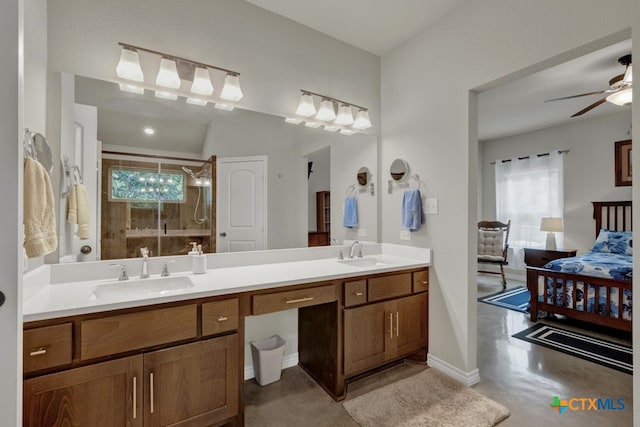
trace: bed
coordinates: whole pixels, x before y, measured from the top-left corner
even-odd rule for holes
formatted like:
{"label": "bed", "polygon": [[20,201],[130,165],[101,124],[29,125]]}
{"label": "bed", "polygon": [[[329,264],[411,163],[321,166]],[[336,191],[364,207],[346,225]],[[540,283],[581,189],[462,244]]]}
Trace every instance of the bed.
{"label": "bed", "polygon": [[534,267],[527,267],[527,286],[531,294],[531,303],[530,307],[531,321],[537,321],[541,311],[563,315],[567,317],[630,332],[632,328],[631,316],[632,308],[631,201],[619,202],[593,202],[596,236],[596,240],[591,253],[552,261],[542,268]]}

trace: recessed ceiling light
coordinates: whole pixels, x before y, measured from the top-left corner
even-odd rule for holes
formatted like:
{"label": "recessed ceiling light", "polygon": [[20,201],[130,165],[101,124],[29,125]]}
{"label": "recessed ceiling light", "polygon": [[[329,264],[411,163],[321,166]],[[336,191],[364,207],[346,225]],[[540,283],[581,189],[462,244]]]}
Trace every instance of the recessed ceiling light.
{"label": "recessed ceiling light", "polygon": [[154,129],[150,127],[145,127],[143,131],[144,131],[144,133],[148,135],[152,135],[155,134],[155,129]]}

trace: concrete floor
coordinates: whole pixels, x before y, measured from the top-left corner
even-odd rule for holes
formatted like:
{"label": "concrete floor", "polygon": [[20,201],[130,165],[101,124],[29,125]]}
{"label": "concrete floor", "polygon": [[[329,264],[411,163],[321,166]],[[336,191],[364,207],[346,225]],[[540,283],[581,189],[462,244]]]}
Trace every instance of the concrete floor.
{"label": "concrete floor", "polygon": [[[478,360],[481,382],[472,388],[509,408],[512,416],[500,423],[500,427],[553,425],[574,426],[632,426],[632,376],[609,368],[511,337],[514,334],[530,326],[528,315],[478,302]],[[298,367],[283,370],[282,380],[262,388],[253,380],[245,381],[245,425],[250,426],[303,426],[308,427],[357,426],[340,404],[335,402],[309,377]],[[348,385],[347,401],[371,390],[427,369],[424,365],[406,363]],[[549,407],[555,395],[563,399],[578,397],[624,399],[625,409],[618,411],[568,411],[561,415]],[[492,276],[480,276],[478,287],[478,297],[502,290],[499,282]],[[614,337],[594,331],[587,332],[630,345],[630,335],[618,334]],[[582,330],[575,325],[552,322],[568,329]],[[524,285],[509,280],[509,287]]]}

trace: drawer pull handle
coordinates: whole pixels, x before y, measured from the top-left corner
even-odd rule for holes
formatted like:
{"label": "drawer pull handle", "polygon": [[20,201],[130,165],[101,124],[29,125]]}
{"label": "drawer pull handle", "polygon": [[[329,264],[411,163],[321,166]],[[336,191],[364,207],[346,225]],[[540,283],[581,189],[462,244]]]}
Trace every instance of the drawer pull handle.
{"label": "drawer pull handle", "polygon": [[153,414],[154,412],[154,374],[152,373],[150,373],[150,413]]}
{"label": "drawer pull handle", "polygon": [[400,336],[399,335],[399,312],[396,312],[396,337]]}
{"label": "drawer pull handle", "polygon": [[218,321],[219,322],[227,321],[228,319],[228,318],[224,316],[221,316],[217,319]]}
{"label": "drawer pull handle", "polygon": [[45,348],[41,347],[38,350],[30,352],[30,356],[36,356],[43,355],[47,353],[47,351]]}
{"label": "drawer pull handle", "polygon": [[428,281],[424,280],[426,281],[422,281],[423,286],[424,285],[427,285],[428,283]]}
{"label": "drawer pull handle", "polygon": [[137,419],[137,379],[134,375],[133,380],[133,419]]}
{"label": "drawer pull handle", "polygon": [[364,294],[361,292],[357,292],[356,291],[355,296],[361,296]]}
{"label": "drawer pull handle", "polygon": [[286,304],[291,304],[303,302],[310,301],[314,299],[314,297],[304,297],[304,298],[289,300],[286,301]]}

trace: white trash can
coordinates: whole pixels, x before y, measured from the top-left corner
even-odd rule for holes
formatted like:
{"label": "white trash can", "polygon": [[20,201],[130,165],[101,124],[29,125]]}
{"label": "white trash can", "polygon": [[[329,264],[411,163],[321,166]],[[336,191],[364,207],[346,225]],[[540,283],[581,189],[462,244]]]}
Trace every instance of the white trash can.
{"label": "white trash can", "polygon": [[281,376],[282,364],[285,348],[286,341],[277,334],[267,339],[259,341],[251,341],[251,347],[253,364],[256,381],[262,386],[278,381]]}

